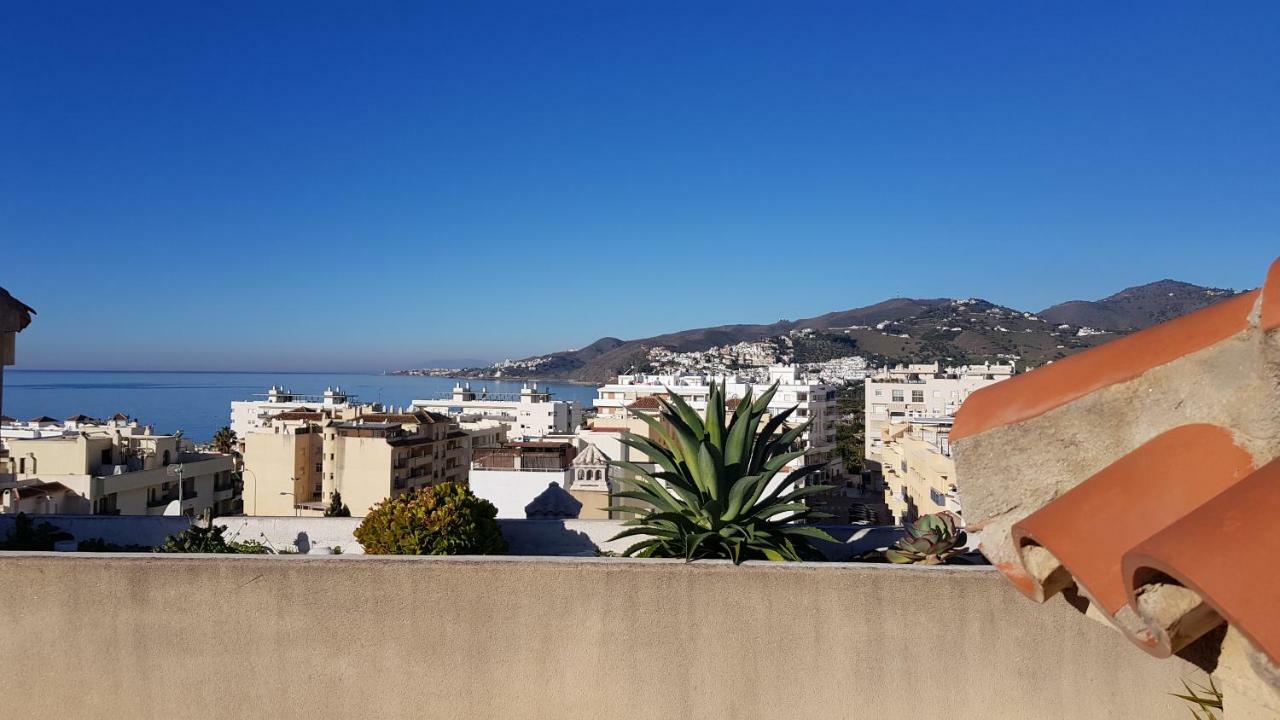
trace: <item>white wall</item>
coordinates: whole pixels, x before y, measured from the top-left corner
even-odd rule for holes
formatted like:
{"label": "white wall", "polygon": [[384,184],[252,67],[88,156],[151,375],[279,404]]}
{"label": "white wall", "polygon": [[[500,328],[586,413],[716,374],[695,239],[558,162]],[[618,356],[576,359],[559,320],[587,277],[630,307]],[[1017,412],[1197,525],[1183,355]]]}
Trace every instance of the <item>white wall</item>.
{"label": "white wall", "polygon": [[568,486],[572,470],[556,471],[514,470],[493,470],[472,468],[469,477],[469,485],[474,494],[493,503],[498,508],[498,518],[526,518],[525,506],[547,489],[549,484],[554,483],[565,489]]}

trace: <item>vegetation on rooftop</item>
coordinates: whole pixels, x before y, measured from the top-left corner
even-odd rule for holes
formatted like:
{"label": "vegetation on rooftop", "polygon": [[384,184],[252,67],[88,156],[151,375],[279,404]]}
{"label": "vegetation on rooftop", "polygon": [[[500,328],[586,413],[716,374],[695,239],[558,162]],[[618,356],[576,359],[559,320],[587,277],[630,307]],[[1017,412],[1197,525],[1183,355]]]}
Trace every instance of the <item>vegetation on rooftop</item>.
{"label": "vegetation on rooftop", "polygon": [[349,508],[342,500],[340,492],[335,490],[332,494],[330,502],[324,511],[324,517],[351,517],[351,512]]}
{"label": "vegetation on rooftop", "polygon": [[21,512],[15,516],[14,530],[9,537],[0,542],[0,550],[21,551],[53,551],[54,543],[60,540],[71,539],[71,535],[60,530],[49,523],[44,521],[37,523],[29,516]]}
{"label": "vegetation on rooftop", "polygon": [[435,555],[485,555],[506,553],[507,545],[496,520],[497,510],[492,503],[474,495],[466,485],[449,482],[418,490],[385,500],[374,507],[355,530],[354,535],[368,554]]}
{"label": "vegetation on rooftop", "polygon": [[153,548],[154,553],[203,553],[226,554],[277,554],[276,550],[270,546],[257,540],[243,540],[229,539],[225,537],[226,526],[213,524],[211,515],[207,512],[189,527],[173,535],[168,536],[160,546]]}
{"label": "vegetation on rooftop", "polygon": [[1223,707],[1223,694],[1210,676],[1208,688],[1197,684],[1195,688],[1184,680],[1183,684],[1187,694],[1170,693],[1175,697],[1183,700],[1191,706],[1188,710],[1196,720],[1220,720]]}
{"label": "vegetation on rooftop", "polygon": [[923,516],[904,527],[906,535],[893,546],[885,551],[885,556],[891,563],[936,565],[943,564],[965,552],[966,533],[959,526],[959,517],[952,513],[946,511]]}
{"label": "vegetation on rooftop", "polygon": [[623,553],[628,556],[695,559],[722,558],[738,563],[752,559],[785,560],[821,559],[811,543],[816,540],[835,542],[825,531],[800,523],[818,516],[802,499],[831,489],[824,485],[800,486],[801,482],[821,469],[823,464],[805,465],[778,479],[785,465],[803,456],[804,451],[794,449],[810,423],[786,426],[796,406],[770,416],[768,406],[778,387],[776,383],[756,399],[750,388],[730,414],[723,384],[711,383],[705,417],[700,417],[676,392],[660,398],[660,417],[632,412],[650,426],[656,442],[630,432],[623,435],[622,442],[648,456],[660,469],[652,471],[627,461],[613,461],[616,466],[632,474],[633,489],[617,493],[644,505],[614,507],[610,510],[636,515],[615,538],[642,537]]}

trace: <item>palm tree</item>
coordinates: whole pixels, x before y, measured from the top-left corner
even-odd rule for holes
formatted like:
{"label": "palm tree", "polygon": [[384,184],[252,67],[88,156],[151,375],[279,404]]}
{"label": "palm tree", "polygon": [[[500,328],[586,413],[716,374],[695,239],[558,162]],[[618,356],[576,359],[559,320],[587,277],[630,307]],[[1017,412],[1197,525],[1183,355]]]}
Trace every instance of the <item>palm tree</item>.
{"label": "palm tree", "polygon": [[619,507],[610,509],[637,515],[615,539],[631,536],[644,537],[623,554],[644,557],[726,558],[738,563],[748,559],[797,560],[818,557],[811,540],[835,541],[827,533],[815,527],[798,524],[802,519],[819,517],[800,499],[830,489],[822,485],[796,487],[803,479],[820,470],[826,463],[803,465],[775,484],[776,475],[790,462],[803,456],[804,450],[790,450],[808,427],[808,422],[788,429],[785,425],[795,406],[764,419],[777,388],[776,383],[754,401],[750,388],[729,416],[724,384],[711,383],[706,412],[703,419],[675,392],[657,399],[661,407],[659,418],[631,411],[651,427],[651,439],[630,433],[623,434],[622,442],[648,456],[660,469],[652,471],[622,460],[612,463],[634,475],[629,481],[636,487],[617,495],[645,502],[647,507]]}
{"label": "palm tree", "polygon": [[234,454],[237,450],[237,434],[227,426],[224,426],[215,433],[212,440],[213,447],[216,452],[224,454]]}

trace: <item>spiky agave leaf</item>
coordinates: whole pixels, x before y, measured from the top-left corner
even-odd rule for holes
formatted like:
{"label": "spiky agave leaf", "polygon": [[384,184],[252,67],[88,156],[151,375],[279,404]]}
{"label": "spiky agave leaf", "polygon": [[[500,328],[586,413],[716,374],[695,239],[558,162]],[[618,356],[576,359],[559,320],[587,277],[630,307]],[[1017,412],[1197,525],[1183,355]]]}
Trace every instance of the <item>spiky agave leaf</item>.
{"label": "spiky agave leaf", "polygon": [[819,485],[797,487],[805,478],[820,470],[823,465],[808,465],[795,470],[775,483],[779,471],[804,453],[790,450],[809,425],[785,426],[795,406],[769,417],[768,403],[777,392],[777,383],[756,397],[750,389],[730,412],[724,385],[714,383],[708,394],[708,409],[702,418],[674,391],[659,399],[660,419],[633,411],[652,430],[649,438],[627,433],[621,441],[647,456],[661,470],[650,470],[631,462],[616,461],[612,464],[631,473],[633,488],[616,494],[642,503],[610,510],[637,516],[624,523],[629,527],[615,538],[646,536],[623,553],[642,557],[729,558],[735,563],[754,558],[797,560],[816,555],[811,541],[836,541],[816,527],[795,524],[799,520],[818,517],[801,499],[830,488]]}

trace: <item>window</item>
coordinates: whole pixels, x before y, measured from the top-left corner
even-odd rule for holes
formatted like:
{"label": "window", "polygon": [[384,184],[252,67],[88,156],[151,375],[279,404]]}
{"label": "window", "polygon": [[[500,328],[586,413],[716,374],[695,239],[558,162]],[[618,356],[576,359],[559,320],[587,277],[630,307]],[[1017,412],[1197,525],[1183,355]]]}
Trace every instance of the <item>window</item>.
{"label": "window", "polygon": [[162,460],[162,466],[168,466],[171,460],[171,456],[170,451],[166,449],[163,453]]}
{"label": "window", "polygon": [[101,457],[100,462],[104,465],[112,465],[112,452],[110,448],[101,450]]}
{"label": "window", "polygon": [[883,395],[883,391],[881,389],[877,389],[873,392],[876,397],[880,397]]}
{"label": "window", "polygon": [[904,402],[904,394],[902,390],[892,390],[892,402]]}
{"label": "window", "polygon": [[925,399],[923,390],[912,390],[912,403],[923,403]]}

